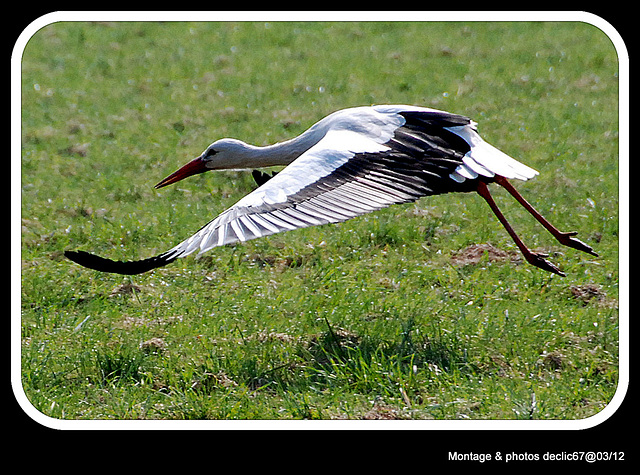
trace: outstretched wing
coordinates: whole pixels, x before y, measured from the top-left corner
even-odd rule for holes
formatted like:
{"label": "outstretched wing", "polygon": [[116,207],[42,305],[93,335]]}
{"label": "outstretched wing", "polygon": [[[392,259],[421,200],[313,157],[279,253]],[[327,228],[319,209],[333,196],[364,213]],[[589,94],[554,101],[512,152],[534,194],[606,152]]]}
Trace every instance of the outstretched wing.
{"label": "outstretched wing", "polygon": [[202,253],[214,247],[257,238],[276,233],[312,226],[339,222],[395,204],[413,201],[423,196],[454,191],[469,191],[469,185],[452,180],[449,175],[462,165],[464,156],[469,150],[467,143],[457,135],[441,128],[429,133],[403,126],[397,129],[392,139],[382,143],[347,130],[329,131],[323,139],[276,175],[202,228],[192,236],[171,250],[182,256],[198,251]]}
{"label": "outstretched wing", "polygon": [[423,196],[458,191],[475,190],[475,180],[480,175],[489,180],[496,174],[523,179],[532,178],[537,172],[509,157],[482,140],[475,130],[475,123],[466,117],[428,109],[414,108],[400,111],[399,106],[377,106],[376,111],[388,114],[394,128],[379,135],[361,133],[345,127],[329,130],[324,137],[285,168],[203,227],[195,234],[163,254],[149,259],[128,262],[112,261],[80,251],[67,253],[67,257],[84,266],[107,272],[135,274],[156,268],[197,251],[203,253],[215,247],[249,240],[281,232],[312,226],[339,222],[395,204],[413,201]]}

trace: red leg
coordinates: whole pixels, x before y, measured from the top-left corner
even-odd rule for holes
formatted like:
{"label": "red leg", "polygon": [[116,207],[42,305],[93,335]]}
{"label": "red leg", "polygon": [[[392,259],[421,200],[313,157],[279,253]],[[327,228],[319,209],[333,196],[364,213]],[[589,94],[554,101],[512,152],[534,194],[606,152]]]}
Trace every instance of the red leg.
{"label": "red leg", "polygon": [[492,197],[485,182],[479,181],[478,183],[477,190],[478,194],[484,198],[520,250],[527,261],[531,264],[539,268],[556,274],[562,276],[566,275],[556,266],[550,262],[544,259],[545,255],[532,252],[526,246],[515,232],[505,217],[499,209]]}
{"label": "red leg", "polygon": [[510,183],[507,179],[499,175],[495,175],[495,182],[502,186],[550,232],[558,242],[564,245],[590,254],[595,256],[599,256],[591,247],[579,240],[574,238],[577,232],[561,232],[547,220],[529,203],[519,193]]}

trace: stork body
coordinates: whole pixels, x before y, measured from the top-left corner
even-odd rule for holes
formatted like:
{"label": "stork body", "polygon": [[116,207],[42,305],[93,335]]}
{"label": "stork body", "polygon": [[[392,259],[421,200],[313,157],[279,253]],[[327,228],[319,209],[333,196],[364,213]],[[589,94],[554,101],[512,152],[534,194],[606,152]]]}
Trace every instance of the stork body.
{"label": "stork body", "polygon": [[67,251],[64,255],[83,266],[107,272],[135,274],[150,270],[196,252],[203,253],[215,247],[249,240],[280,232],[311,226],[339,222],[395,204],[410,202],[425,196],[444,193],[477,191],[487,202],[514,240],[528,262],[547,271],[565,275],[542,255],[531,252],[518,237],[491,197],[486,184],[495,182],[503,186],[563,244],[597,256],[589,246],[574,238],[575,233],[561,233],[523,199],[507,180],[533,178],[538,172],[510,157],[486,142],[478,135],[475,122],[463,116],[428,108],[400,105],[382,105],[341,110],[327,116],[294,139],[264,147],[253,146],[234,139],[221,139],[211,144],[202,154],[156,185],[160,188],[195,174],[218,169],[247,169],[287,165],[282,171],[272,177],[254,174],[260,186],[185,240],[166,252],[149,259],[125,262],[106,259],[81,251]]}

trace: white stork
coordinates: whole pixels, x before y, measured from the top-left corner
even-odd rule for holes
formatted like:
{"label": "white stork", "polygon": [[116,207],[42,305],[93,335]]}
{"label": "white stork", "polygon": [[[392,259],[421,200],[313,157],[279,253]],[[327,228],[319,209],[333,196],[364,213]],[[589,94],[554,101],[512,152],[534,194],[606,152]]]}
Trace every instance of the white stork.
{"label": "white stork", "polygon": [[355,107],[331,113],[294,139],[264,147],[253,146],[234,139],[222,139],[213,143],[199,156],[157,184],[156,188],[164,187],[192,175],[211,170],[256,168],[287,165],[283,170],[272,177],[254,170],[254,177],[260,186],[178,245],[156,257],[135,261],[113,261],[82,251],[66,251],[66,257],[83,266],[101,271],[125,274],[137,274],[162,266],[196,251],[203,253],[215,247],[249,240],[284,231],[342,221],[395,204],[410,202],[424,196],[444,193],[475,191],[485,199],[529,263],[542,269],[563,276],[559,268],[545,259],[546,255],[530,251],[514,231],[490,195],[487,184],[494,182],[502,186],[520,203],[562,244],[597,256],[592,248],[574,237],[576,232],[561,232],[536,211],[509,183],[508,179],[529,180],[539,172],[517,161],[486,142],[478,135],[475,122],[467,117],[429,108],[401,105],[380,105],[369,107]]}

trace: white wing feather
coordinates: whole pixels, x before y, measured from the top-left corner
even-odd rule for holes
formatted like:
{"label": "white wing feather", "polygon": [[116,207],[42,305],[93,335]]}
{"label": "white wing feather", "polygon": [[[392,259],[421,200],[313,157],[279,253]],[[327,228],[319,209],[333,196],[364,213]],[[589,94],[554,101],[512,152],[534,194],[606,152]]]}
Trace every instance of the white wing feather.
{"label": "white wing feather", "polygon": [[492,177],[497,174],[509,179],[514,179],[526,180],[535,177],[539,172],[519,162],[495,147],[483,140],[475,130],[475,122],[470,125],[451,127],[445,128],[462,138],[470,145],[471,149],[463,159],[464,165],[460,165],[456,171],[458,175],[467,178],[466,173],[470,172],[485,176]]}
{"label": "white wing feather", "polygon": [[[202,228],[198,232],[169,251],[179,252],[182,257],[197,251],[203,253],[214,247],[261,237],[279,232],[344,220],[388,205],[389,196],[382,193],[372,196],[360,192],[362,203],[355,201],[351,207],[347,203],[341,209],[336,209],[335,203],[341,199],[347,200],[341,192],[337,190],[331,195],[332,206],[322,207],[320,203],[313,204],[309,203],[299,204],[296,209],[281,206],[291,196],[328,175],[345,163],[357,153],[376,153],[390,148],[373,139],[349,130],[341,129],[328,131],[324,138],[263,185],[241,199],[234,205]],[[378,140],[388,141],[391,133],[378,137]]]}

